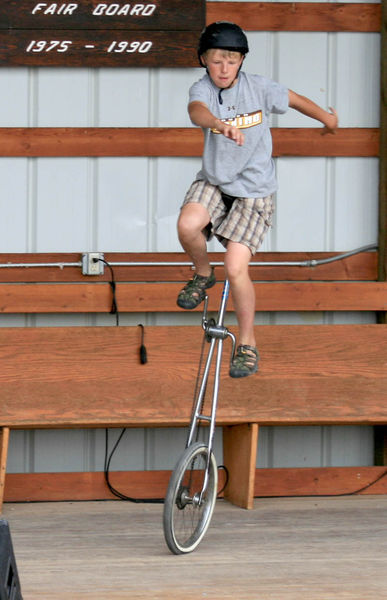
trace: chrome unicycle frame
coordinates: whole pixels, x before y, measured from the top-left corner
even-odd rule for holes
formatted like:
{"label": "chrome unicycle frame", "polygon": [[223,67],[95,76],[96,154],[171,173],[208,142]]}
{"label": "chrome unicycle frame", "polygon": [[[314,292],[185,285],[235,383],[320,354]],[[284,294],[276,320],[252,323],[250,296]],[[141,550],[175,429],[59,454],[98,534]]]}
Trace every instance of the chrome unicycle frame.
{"label": "chrome unicycle frame", "polygon": [[[225,279],[220,306],[216,320],[208,318],[208,296],[205,296],[202,323],[205,339],[210,343],[203,371],[199,378],[192,409],[191,418],[185,450],[179,459],[171,476],[164,504],[163,522],[165,539],[170,550],[176,554],[188,553],[195,549],[203,538],[211,519],[217,496],[217,467],[213,449],[219,388],[220,372],[224,340],[230,338],[232,342],[231,361],[234,355],[236,343],[235,337],[224,325],[224,321],[229,291],[229,281]],[[208,412],[204,413],[204,403],[214,358],[215,362],[213,381],[212,398]],[[198,441],[199,430],[202,423],[206,423],[206,442]]]}
{"label": "chrome unicycle frame", "polygon": [[[208,445],[208,464],[210,461],[210,456],[213,450],[213,444],[216,422],[216,414],[218,402],[219,382],[223,348],[223,341],[228,338],[231,338],[233,346],[232,347],[231,357],[233,357],[235,350],[235,337],[224,325],[224,320],[229,291],[229,283],[227,279],[224,283],[220,308],[218,314],[217,322],[213,319],[208,319],[208,296],[206,296],[205,301],[202,320],[202,327],[205,333],[206,338],[210,343],[203,374],[196,400],[194,404],[190,427],[186,447],[190,446],[194,440],[201,422],[206,422],[209,424]],[[202,409],[212,363],[215,353],[216,357],[211,408],[211,413],[208,415],[203,414]],[[202,494],[206,488],[207,478],[205,479]]]}

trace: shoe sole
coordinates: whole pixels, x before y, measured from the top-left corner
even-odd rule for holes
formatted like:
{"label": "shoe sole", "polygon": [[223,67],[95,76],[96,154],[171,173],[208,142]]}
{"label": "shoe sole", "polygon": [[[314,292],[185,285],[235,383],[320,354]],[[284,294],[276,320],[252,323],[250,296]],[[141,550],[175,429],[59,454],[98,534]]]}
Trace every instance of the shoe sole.
{"label": "shoe sole", "polygon": [[247,377],[254,374],[258,372],[258,365],[255,369],[248,372],[244,371],[239,371],[229,372],[230,377],[235,378],[242,378]]}

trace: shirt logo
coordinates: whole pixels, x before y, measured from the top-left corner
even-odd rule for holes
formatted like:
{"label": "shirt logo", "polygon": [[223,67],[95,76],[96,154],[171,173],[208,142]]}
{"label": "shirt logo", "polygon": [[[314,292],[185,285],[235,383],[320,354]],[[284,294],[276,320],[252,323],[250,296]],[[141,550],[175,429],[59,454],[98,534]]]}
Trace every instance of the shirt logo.
{"label": "shirt logo", "polygon": [[[239,129],[243,129],[252,127],[258,125],[262,123],[262,110],[261,110],[250,113],[246,113],[237,115],[233,118],[219,119],[224,123],[228,125],[236,127]],[[222,132],[220,132],[215,128],[211,128],[212,133],[218,134]]]}

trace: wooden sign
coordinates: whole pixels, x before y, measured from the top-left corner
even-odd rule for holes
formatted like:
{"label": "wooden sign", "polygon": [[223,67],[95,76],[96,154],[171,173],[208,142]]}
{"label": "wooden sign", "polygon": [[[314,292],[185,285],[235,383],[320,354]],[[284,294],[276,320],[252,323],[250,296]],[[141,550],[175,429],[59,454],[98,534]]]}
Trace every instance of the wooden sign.
{"label": "wooden sign", "polygon": [[38,2],[34,0],[0,0],[0,29],[87,29],[113,29],[172,30],[182,30],[201,31],[205,25],[205,3],[201,0],[160,0],[137,2],[129,2],[106,0],[102,2],[94,0],[79,0],[75,2],[60,1],[56,2]]}
{"label": "wooden sign", "polygon": [[205,25],[205,0],[156,0],[152,2],[122,2],[87,0],[76,2],[37,2],[33,0],[0,0],[0,66],[59,66],[100,67],[188,67],[197,65],[196,49],[200,32]]}
{"label": "wooden sign", "polygon": [[55,66],[78,67],[189,67],[198,66],[196,51],[198,37],[197,33],[178,31],[169,32],[151,31],[105,31],[91,30],[87,31],[77,30],[57,31],[39,30],[20,30],[16,32],[0,32],[0,66]]}

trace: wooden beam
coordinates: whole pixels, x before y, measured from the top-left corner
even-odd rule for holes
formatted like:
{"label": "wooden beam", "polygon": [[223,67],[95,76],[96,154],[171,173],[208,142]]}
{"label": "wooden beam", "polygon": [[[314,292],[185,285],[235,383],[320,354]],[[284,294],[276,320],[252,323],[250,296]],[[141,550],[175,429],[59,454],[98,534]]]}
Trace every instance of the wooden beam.
{"label": "wooden beam", "polygon": [[[339,252],[262,252],[255,256],[250,267],[250,273],[253,280],[260,281],[352,281],[377,281],[377,266],[378,254],[374,250],[353,255],[346,258],[316,266],[292,266],[291,263],[330,259],[339,256]],[[109,281],[111,277],[109,269],[105,268],[105,274],[97,277],[83,276],[81,270],[81,253],[2,253],[0,257],[0,283],[86,282]],[[192,267],[189,257],[182,252],[108,253],[103,254],[106,261],[113,265],[115,282],[170,282],[177,281],[184,282],[192,277]],[[211,252],[208,257],[212,263],[224,263],[224,252]],[[216,270],[217,281],[222,281],[224,277],[224,267],[217,265]],[[127,266],[114,266],[119,263],[127,263]],[[77,262],[79,266],[65,266]],[[12,265],[9,269],[1,265]],[[260,266],[253,266],[256,261]],[[38,266],[43,264],[52,266]]]}
{"label": "wooden beam", "polygon": [[267,469],[257,469],[255,481],[255,497],[325,495],[368,494],[387,494],[387,471],[386,467],[321,467],[323,468]]}
{"label": "wooden beam", "polygon": [[228,473],[229,478],[224,493],[224,497],[232,503],[242,508],[249,509],[253,508],[256,461],[258,438],[258,425],[255,423],[227,427],[223,428],[223,461]]}
{"label": "wooden beam", "polygon": [[380,118],[380,138],[381,142],[380,147],[379,178],[379,280],[386,281],[387,277],[387,0],[383,0],[382,6],[383,8],[383,16],[381,42],[381,95]]}
{"label": "wooden beam", "polygon": [[4,493],[5,485],[5,481],[7,460],[9,440],[9,427],[1,427],[0,430],[0,515],[2,511],[2,505]]}
{"label": "wooden beam", "polygon": [[[254,497],[329,495],[351,494],[364,487],[360,494],[387,494],[387,476],[372,485],[372,483],[387,471],[384,467],[321,467],[319,468],[291,468],[255,469]],[[24,502],[106,500],[116,499],[108,489],[102,472],[79,472],[75,473],[8,473],[4,502]],[[165,496],[171,471],[123,471],[111,473],[111,482],[118,490],[127,495],[138,499],[147,498],[163,499]],[[224,473],[219,471],[219,489],[224,485]]]}
{"label": "wooden beam", "polygon": [[339,129],[335,135],[321,135],[321,129],[317,128],[277,128],[272,130],[273,138],[273,156],[277,157],[284,156],[308,156],[312,157],[325,156],[350,157],[377,157],[379,154],[379,132],[377,128],[347,128]]}
{"label": "wooden beam", "polygon": [[[387,311],[387,282],[288,282],[272,283],[255,283],[256,293],[256,311]],[[51,284],[0,284],[0,314],[35,313],[109,313],[112,306],[112,295],[110,285],[106,283],[63,284],[55,283]],[[119,312],[182,312],[175,303],[182,283],[119,283],[116,289],[116,294]],[[219,306],[223,286],[218,284],[209,292],[209,310],[216,311]],[[231,299],[226,310],[233,311],[233,304]],[[202,312],[201,304],[195,311]]]}
{"label": "wooden beam", "polygon": [[[117,499],[108,489],[103,472],[65,472],[58,473],[7,474],[7,483],[4,498],[6,502],[29,501],[57,501],[72,500],[76,501],[91,500]],[[113,486],[120,491],[128,496],[141,499],[157,498],[164,499],[172,471],[125,471],[111,472],[110,479]]]}
{"label": "wooden beam", "polygon": [[235,22],[247,31],[339,31],[379,32],[380,28],[381,14],[380,5],[367,3],[338,3],[280,2],[276,3],[266,2],[207,2],[207,24],[219,20],[227,20]]}
{"label": "wooden beam", "polygon": [[[61,157],[70,156],[74,157],[131,156],[185,156],[190,157],[201,156],[203,144],[202,131],[196,128],[78,128],[66,127],[16,128],[0,128],[0,156],[17,157]],[[273,138],[273,156],[354,156],[371,157],[379,155],[379,132],[377,128],[340,128],[335,135],[321,135],[322,128],[273,128],[272,132]]]}
{"label": "wooden beam", "polygon": [[[379,170],[379,231],[378,242],[379,246],[378,257],[378,276],[379,280],[385,282],[387,279],[387,55],[387,0],[382,0],[381,54],[381,70],[380,135],[381,143],[380,147]],[[387,465],[387,427],[379,427],[375,429],[374,445],[375,451],[375,464]],[[381,324],[387,324],[387,311],[377,312],[377,321]]]}

